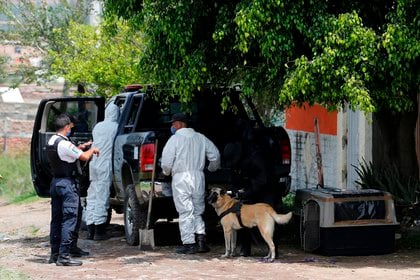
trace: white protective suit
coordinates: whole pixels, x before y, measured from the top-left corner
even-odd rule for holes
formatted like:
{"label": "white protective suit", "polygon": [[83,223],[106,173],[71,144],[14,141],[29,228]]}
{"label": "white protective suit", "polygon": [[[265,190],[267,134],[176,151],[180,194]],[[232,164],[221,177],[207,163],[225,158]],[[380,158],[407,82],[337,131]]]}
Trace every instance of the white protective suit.
{"label": "white protective suit", "polygon": [[90,186],[87,191],[86,222],[87,225],[95,224],[96,225],[104,224],[107,220],[109,204],[110,188],[112,181],[112,150],[113,140],[116,134],[118,126],[119,107],[111,102],[106,108],[104,121],[97,123],[92,132],[93,142],[93,146],[100,150],[100,155],[92,158],[89,168],[90,176]]}
{"label": "white protective suit", "polygon": [[220,154],[216,146],[206,137],[203,134],[196,132],[191,128],[180,128],[176,132],[167,142],[163,150],[161,161],[162,172],[166,175],[172,175],[172,185],[173,197],[176,209],[179,214],[179,224],[181,239],[183,244],[191,244],[195,243],[195,234],[205,234],[205,225],[201,215],[202,215],[205,209],[205,180],[203,171],[204,170],[206,157],[209,161],[208,170],[213,172],[220,168]]}

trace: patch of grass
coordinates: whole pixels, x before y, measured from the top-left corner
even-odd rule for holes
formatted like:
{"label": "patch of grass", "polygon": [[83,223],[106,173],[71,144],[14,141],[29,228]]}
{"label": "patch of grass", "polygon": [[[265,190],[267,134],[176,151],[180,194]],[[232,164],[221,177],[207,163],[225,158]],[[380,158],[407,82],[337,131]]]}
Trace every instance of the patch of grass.
{"label": "patch of grass", "polygon": [[31,178],[30,163],[29,158],[29,154],[25,154],[9,155],[0,155],[0,196],[7,200],[9,202],[19,202],[24,201],[29,198],[36,196],[33,186]]}
{"label": "patch of grass", "polygon": [[40,228],[33,225],[31,225],[30,228],[30,234],[33,236],[37,236],[37,234],[40,230]]}
{"label": "patch of grass", "polygon": [[30,279],[28,276],[20,272],[13,271],[0,267],[0,279],[17,280],[25,280]]}
{"label": "patch of grass", "polygon": [[33,191],[17,196],[11,199],[11,203],[16,203],[16,204],[32,202],[39,200],[39,198],[36,194],[34,190]]}

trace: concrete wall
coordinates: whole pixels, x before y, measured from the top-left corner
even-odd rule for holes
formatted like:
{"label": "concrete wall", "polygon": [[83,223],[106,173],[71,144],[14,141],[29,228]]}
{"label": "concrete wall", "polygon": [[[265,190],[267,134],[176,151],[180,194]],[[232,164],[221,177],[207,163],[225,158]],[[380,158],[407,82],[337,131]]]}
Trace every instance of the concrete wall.
{"label": "concrete wall", "polygon": [[40,100],[44,98],[55,97],[61,96],[63,85],[59,83],[47,87],[42,87],[35,85],[21,85],[19,88],[21,94],[24,102],[18,103],[3,102],[1,97],[0,100],[0,146],[2,153],[12,154],[17,153],[28,153],[30,149],[30,144],[35,116]]}
{"label": "concrete wall", "polygon": [[365,159],[368,163],[372,158],[372,137],[371,118],[358,111],[354,112],[347,109],[333,113],[328,112],[319,108],[307,108],[287,110],[286,115],[286,122],[285,126],[291,140],[292,156],[291,177],[292,175],[292,190],[310,188],[316,188],[318,183],[318,177],[317,156],[315,140],[314,121],[315,117],[319,119],[320,134],[319,134],[324,184],[324,187],[346,190],[356,189],[357,186],[355,182],[358,178],[355,168]]}
{"label": "concrete wall", "polygon": [[35,115],[38,104],[28,103],[4,103],[0,102],[0,145],[3,153],[13,153],[28,152],[29,149]]}
{"label": "concrete wall", "polygon": [[346,153],[346,161],[342,164],[346,164],[347,182],[347,189],[353,189],[357,188],[356,180],[359,180],[355,166],[358,167],[365,162],[367,163],[372,161],[372,119],[371,115],[365,115],[364,112],[347,110],[346,116],[347,122],[348,132],[344,139],[343,144],[347,146],[347,152],[344,148],[343,153]]}
{"label": "concrete wall", "polygon": [[[292,156],[291,177],[292,175],[292,190],[310,188],[315,188],[318,183],[318,174],[315,139],[315,134],[312,133],[294,130],[287,130],[291,140]],[[337,137],[335,136],[321,134],[320,139],[322,159],[324,186],[327,187],[335,188],[339,187],[341,179],[339,169],[338,171],[339,162],[339,158],[337,155],[339,154]]]}

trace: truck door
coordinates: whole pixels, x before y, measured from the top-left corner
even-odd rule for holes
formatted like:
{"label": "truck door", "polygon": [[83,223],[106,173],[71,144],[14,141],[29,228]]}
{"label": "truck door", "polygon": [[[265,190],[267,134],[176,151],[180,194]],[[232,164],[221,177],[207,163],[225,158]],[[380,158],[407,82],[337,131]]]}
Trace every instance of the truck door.
{"label": "truck door", "polygon": [[68,113],[76,118],[75,130],[69,139],[77,145],[92,139],[92,130],[96,123],[104,119],[104,113],[105,99],[102,97],[67,97],[63,98],[44,99],[40,102],[35,119],[31,141],[30,162],[32,179],[36,193],[41,197],[50,197],[50,183],[52,179],[52,173],[48,161],[45,147],[51,136],[55,134],[54,122],[57,116],[63,113]]}

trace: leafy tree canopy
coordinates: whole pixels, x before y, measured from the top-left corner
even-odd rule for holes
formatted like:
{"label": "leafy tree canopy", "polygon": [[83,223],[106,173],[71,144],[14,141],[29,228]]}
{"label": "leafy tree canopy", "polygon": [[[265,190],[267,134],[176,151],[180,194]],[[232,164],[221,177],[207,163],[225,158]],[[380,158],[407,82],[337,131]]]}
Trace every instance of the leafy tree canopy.
{"label": "leafy tree canopy", "polygon": [[29,60],[33,58],[39,59],[43,56],[40,65],[25,64],[21,64],[15,74],[22,79],[16,83],[25,82],[29,83],[39,79],[48,80],[51,76],[50,70],[51,62],[46,54],[50,51],[60,52],[63,42],[67,40],[66,36],[66,32],[58,32],[58,30],[66,30],[71,22],[84,23],[90,12],[92,0],[83,0],[69,1],[65,0],[47,1],[19,0],[20,1],[0,0],[0,14],[3,20],[9,22],[7,29],[3,29],[0,34],[0,39],[14,45],[19,46],[30,47],[33,51],[29,53],[25,59]]}
{"label": "leafy tree canopy", "polygon": [[[139,81],[138,64],[144,48],[142,42],[142,36],[140,32],[133,32],[131,28],[123,21],[112,21],[103,23],[97,27],[82,24],[70,23],[69,28],[65,30],[58,29],[54,32],[65,32],[68,39],[64,41],[59,51],[51,50],[49,56],[52,60],[52,73],[56,75],[64,77],[69,84],[76,84],[81,85],[88,90],[87,94],[93,91],[97,94],[109,97],[119,92],[125,85],[135,83]],[[111,24],[113,32],[109,32]]]}
{"label": "leafy tree canopy", "polygon": [[308,102],[321,104],[330,109],[336,109],[347,103],[353,108],[358,108],[368,112],[384,109],[400,112],[412,109],[419,91],[420,74],[418,69],[420,49],[420,2],[416,0],[331,1],[327,0],[235,0],[231,1],[183,0],[106,0],[105,5],[105,15],[112,18],[116,16],[129,20],[134,27],[144,32],[146,47],[139,65],[145,81],[171,88],[185,100],[189,99],[192,91],[208,83],[215,85],[241,84],[245,93],[266,100],[272,100],[276,105],[287,106],[294,103]]}

